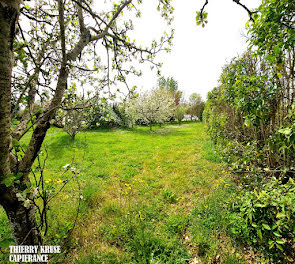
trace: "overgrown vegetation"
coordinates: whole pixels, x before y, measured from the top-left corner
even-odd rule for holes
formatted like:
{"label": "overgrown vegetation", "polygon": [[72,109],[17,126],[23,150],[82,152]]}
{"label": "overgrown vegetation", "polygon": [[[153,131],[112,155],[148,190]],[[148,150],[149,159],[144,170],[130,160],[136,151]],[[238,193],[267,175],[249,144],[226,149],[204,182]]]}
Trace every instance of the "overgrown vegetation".
{"label": "overgrown vegetation", "polygon": [[228,163],[230,171],[237,177],[237,182],[241,184],[243,189],[234,202],[233,213],[238,217],[233,221],[234,227],[232,231],[238,237],[244,237],[249,244],[253,245],[261,251],[269,261],[276,263],[288,263],[294,261],[294,251],[295,234],[294,225],[295,195],[294,191],[295,145],[295,117],[294,68],[295,62],[294,53],[295,39],[294,20],[295,2],[291,1],[264,0],[254,17],[255,21],[248,26],[250,49],[240,57],[234,59],[223,68],[219,86],[209,93],[204,114],[210,135],[222,154],[224,160]]}

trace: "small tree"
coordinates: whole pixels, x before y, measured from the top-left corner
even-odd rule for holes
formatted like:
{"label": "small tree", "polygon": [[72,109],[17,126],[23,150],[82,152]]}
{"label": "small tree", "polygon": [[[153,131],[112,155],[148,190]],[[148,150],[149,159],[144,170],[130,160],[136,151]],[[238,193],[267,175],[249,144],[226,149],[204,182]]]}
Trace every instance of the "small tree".
{"label": "small tree", "polygon": [[75,137],[79,132],[87,127],[86,122],[84,119],[84,117],[83,110],[79,109],[73,109],[66,112],[64,130],[65,131],[70,135],[72,140],[74,140]]}
{"label": "small tree", "polygon": [[204,108],[204,103],[201,97],[198,93],[192,93],[189,99],[189,106],[187,109],[187,115],[188,113],[191,117],[191,119],[192,121],[194,116],[196,116],[201,122],[202,120],[202,115]]}
{"label": "small tree", "polygon": [[87,104],[83,97],[79,97],[75,92],[75,89],[72,90],[74,91],[70,90],[70,92],[66,94],[64,102],[63,110],[59,114],[61,120],[64,125],[63,130],[71,136],[72,140],[74,140],[75,136],[82,130],[86,128],[87,128],[87,115],[85,109],[87,108]]}
{"label": "small tree", "polygon": [[127,103],[125,105],[125,112],[128,125],[131,125],[132,129],[135,123],[138,118],[138,112],[135,105],[136,105],[135,102],[136,99],[132,99],[134,100],[131,100]]}
{"label": "small tree", "polygon": [[152,131],[152,123],[163,123],[167,121],[173,114],[174,108],[174,100],[173,96],[169,90],[165,89],[154,89],[141,94],[136,98],[132,99],[128,102],[128,106],[127,110],[130,116],[136,116],[137,118],[142,120],[148,124]]}
{"label": "small tree", "polygon": [[176,106],[175,110],[174,115],[177,120],[180,126],[182,120],[183,120],[185,114],[187,110],[187,107],[183,105],[179,105],[177,106]]}
{"label": "small tree", "polygon": [[114,110],[114,105],[110,104],[109,100],[106,98],[102,98],[94,97],[90,102],[89,106],[87,109],[87,122],[90,128],[92,128],[100,126],[118,126],[119,122],[117,114]]}

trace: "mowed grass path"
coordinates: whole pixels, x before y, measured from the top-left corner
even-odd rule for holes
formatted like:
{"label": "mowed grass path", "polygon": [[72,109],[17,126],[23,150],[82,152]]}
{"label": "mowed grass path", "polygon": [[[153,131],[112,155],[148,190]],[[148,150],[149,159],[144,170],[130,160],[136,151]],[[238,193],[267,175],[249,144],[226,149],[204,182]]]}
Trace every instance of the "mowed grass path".
{"label": "mowed grass path", "polygon": [[[161,128],[156,126],[151,133],[146,126],[132,129],[101,129],[89,131],[78,134],[73,143],[67,134],[56,128],[50,129],[45,143],[49,155],[45,177],[49,188],[59,189],[60,181],[69,180],[67,185],[51,204],[49,237],[47,243],[61,244],[69,253],[54,256],[51,263],[172,263],[209,263],[215,259],[224,263],[243,263],[226,234],[222,226],[223,219],[222,202],[233,187],[227,176],[223,173],[211,143],[202,123],[188,123],[180,125],[167,125]],[[62,174],[67,163],[81,173],[72,179],[73,173],[69,172]],[[79,200],[80,200],[80,213],[74,229],[72,229]]]}

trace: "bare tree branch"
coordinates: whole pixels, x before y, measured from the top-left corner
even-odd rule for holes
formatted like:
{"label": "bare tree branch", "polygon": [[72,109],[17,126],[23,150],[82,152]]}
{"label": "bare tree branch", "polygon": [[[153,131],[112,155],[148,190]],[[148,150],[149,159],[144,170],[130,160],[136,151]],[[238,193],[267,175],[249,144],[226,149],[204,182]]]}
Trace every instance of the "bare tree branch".
{"label": "bare tree branch", "polygon": [[243,8],[248,12],[249,17],[252,22],[254,22],[253,15],[255,12],[250,11],[247,7],[248,6],[243,5],[245,4],[240,3],[240,0],[233,0],[234,2]]}
{"label": "bare tree branch", "polygon": [[[251,11],[247,6],[241,3],[240,4],[240,0],[233,0],[233,2],[234,2],[240,6],[247,11],[248,15],[249,15],[249,19],[254,22],[253,16],[254,12],[255,14],[256,12]],[[208,5],[209,0],[206,0],[200,11],[200,16],[201,20],[203,19],[203,15],[205,7]]]}
{"label": "bare tree branch", "polygon": [[203,13],[206,6],[207,4],[208,6],[208,0],[206,0],[206,1],[202,7],[200,11],[200,18],[203,19]]}

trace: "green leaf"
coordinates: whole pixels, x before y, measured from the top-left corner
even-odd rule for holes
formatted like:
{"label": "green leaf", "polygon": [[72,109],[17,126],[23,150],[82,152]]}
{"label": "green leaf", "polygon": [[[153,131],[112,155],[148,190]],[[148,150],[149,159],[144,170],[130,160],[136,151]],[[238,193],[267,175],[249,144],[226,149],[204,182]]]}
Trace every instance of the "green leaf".
{"label": "green leaf", "polygon": [[276,217],[279,218],[284,218],[287,216],[283,213],[281,212],[277,214]]}
{"label": "green leaf", "polygon": [[4,248],[8,247],[12,244],[14,244],[14,240],[11,238],[6,238],[0,241],[0,248]]}
{"label": "green leaf", "polygon": [[276,247],[282,251],[284,251],[282,246],[278,244],[276,244]]}
{"label": "green leaf", "polygon": [[257,232],[257,234],[260,239],[261,241],[262,239],[262,234],[261,229],[258,229]]}
{"label": "green leaf", "polygon": [[23,175],[23,173],[20,173],[20,172],[16,174],[15,178],[16,180],[20,179]]}
{"label": "green leaf", "polygon": [[255,228],[259,227],[256,225],[258,224],[253,223],[252,222],[252,226]]}
{"label": "green leaf", "polygon": [[13,138],[12,139],[12,144],[14,148],[16,148],[20,146],[20,145],[19,141]]}
{"label": "green leaf", "polygon": [[267,205],[259,203],[254,205],[256,206],[254,207],[258,207],[262,208],[266,206]]}
{"label": "green leaf", "polygon": [[282,245],[286,243],[281,239],[279,239],[277,240],[276,241],[277,244],[281,244]]}
{"label": "green leaf", "polygon": [[279,72],[278,71],[277,75],[280,79],[282,76],[283,75]]}
{"label": "green leaf", "polygon": [[264,229],[269,230],[271,230],[271,227],[268,225],[263,223],[262,225]]}
{"label": "green leaf", "polygon": [[279,129],[278,132],[282,134],[289,135],[292,133],[292,129],[290,127],[286,127],[286,128]]}
{"label": "green leaf", "polygon": [[271,240],[268,241],[269,247],[270,250],[275,244],[275,241]]}
{"label": "green leaf", "polygon": [[281,50],[280,46],[278,45],[277,44],[274,48],[274,53],[279,54]]}
{"label": "green leaf", "polygon": [[9,187],[13,185],[14,183],[14,178],[10,175],[14,175],[13,174],[9,174],[6,178],[1,181],[1,184],[3,184],[7,187]]}
{"label": "green leaf", "polygon": [[22,173],[17,173],[16,175],[12,174],[8,174],[6,178],[4,178],[1,182],[1,184],[3,184],[7,187],[9,187],[13,185],[16,180],[20,179],[23,175]]}

